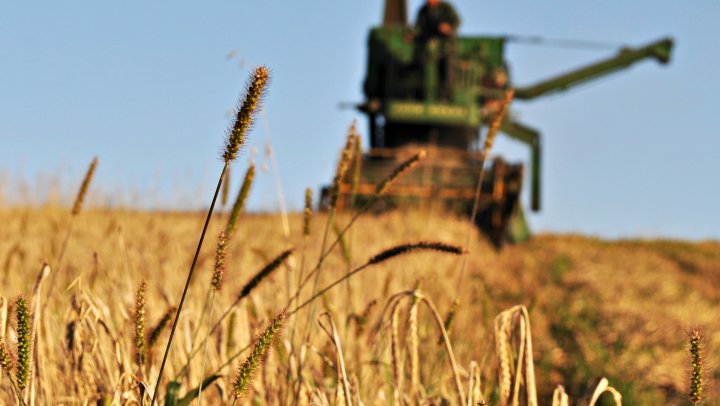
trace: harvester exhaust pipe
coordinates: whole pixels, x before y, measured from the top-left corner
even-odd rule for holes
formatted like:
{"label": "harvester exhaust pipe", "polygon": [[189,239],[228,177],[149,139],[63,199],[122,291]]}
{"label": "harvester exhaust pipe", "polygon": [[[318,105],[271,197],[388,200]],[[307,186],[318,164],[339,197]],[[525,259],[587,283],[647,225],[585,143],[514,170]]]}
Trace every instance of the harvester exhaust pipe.
{"label": "harvester exhaust pipe", "polygon": [[407,5],[406,0],[386,0],[383,21],[383,26],[387,27],[390,26],[408,26],[408,20]]}

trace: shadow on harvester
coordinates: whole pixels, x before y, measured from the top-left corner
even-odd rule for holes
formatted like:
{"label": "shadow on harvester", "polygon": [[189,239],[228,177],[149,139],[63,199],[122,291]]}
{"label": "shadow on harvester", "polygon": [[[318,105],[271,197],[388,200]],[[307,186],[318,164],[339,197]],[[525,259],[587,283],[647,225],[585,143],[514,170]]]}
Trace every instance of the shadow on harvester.
{"label": "shadow on harvester", "polygon": [[[649,57],[665,64],[670,58],[672,39],[664,39],[640,48],[622,48],[614,56],[527,87],[514,87],[510,81],[508,65],[504,59],[504,48],[510,37],[448,35],[433,37],[408,24],[406,0],[386,0],[383,25],[371,29],[368,41],[367,74],[363,85],[366,102],[352,106],[368,117],[370,148],[362,158],[362,169],[357,190],[353,193],[349,177],[341,183],[339,204],[349,207],[360,207],[373,195],[376,185],[404,160],[424,148],[429,154],[417,169],[403,178],[375,203],[375,211],[391,209],[395,207],[441,205],[449,210],[469,214],[472,208],[480,170],[481,131],[499,111],[506,89],[515,88],[515,100],[527,100],[563,90],[626,68]],[[496,156],[486,164],[479,203],[477,226],[498,247],[507,242],[520,242],[528,239],[530,235],[520,198],[524,176],[524,164],[507,162]],[[531,150],[530,171],[530,209],[540,211],[541,136],[539,132],[516,121],[510,113],[500,127],[502,133],[529,146]],[[327,204],[325,187],[320,208]]]}

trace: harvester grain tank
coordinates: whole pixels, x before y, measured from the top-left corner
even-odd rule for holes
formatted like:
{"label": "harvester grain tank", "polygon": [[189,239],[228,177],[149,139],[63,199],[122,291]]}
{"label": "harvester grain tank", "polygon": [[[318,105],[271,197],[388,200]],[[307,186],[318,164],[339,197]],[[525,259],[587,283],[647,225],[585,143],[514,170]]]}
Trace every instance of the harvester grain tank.
{"label": "harvester grain tank", "polygon": [[[452,82],[446,83],[441,77],[438,63],[442,57],[443,47],[437,40],[422,42],[416,40],[416,32],[407,19],[406,0],[386,0],[383,24],[370,30],[368,41],[367,71],[363,87],[366,100],[355,107],[368,117],[370,149],[363,155],[361,179],[352,197],[349,178],[341,186],[340,204],[362,205],[374,192],[374,186],[396,165],[422,148],[427,151],[428,157],[419,168],[398,182],[383,198],[381,207],[394,207],[412,204],[429,205],[437,204],[462,213],[469,213],[473,204],[481,162],[477,149],[481,142],[481,131],[496,113],[507,89],[514,88],[516,100],[530,100],[567,89],[629,67],[646,59],[654,59],[664,65],[669,61],[673,42],[667,38],[641,47],[620,49],[616,55],[526,87],[513,86],[504,53],[508,37],[498,36],[460,36],[452,38],[454,54],[450,65]],[[520,200],[524,168],[523,163],[509,163],[497,156],[488,163],[482,185],[477,225],[497,246],[507,241],[520,241],[528,238],[529,234]],[[511,114],[502,122],[501,133],[528,145],[531,150],[530,175],[530,208],[537,212],[541,206],[541,137],[538,131],[515,120]]]}

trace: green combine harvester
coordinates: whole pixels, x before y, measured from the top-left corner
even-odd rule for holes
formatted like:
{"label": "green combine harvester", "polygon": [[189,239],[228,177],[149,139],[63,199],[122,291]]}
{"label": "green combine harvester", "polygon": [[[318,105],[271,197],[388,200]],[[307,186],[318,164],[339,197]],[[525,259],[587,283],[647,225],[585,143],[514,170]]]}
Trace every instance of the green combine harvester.
{"label": "green combine harvester", "polygon": [[[459,36],[451,38],[453,53],[451,64],[440,64],[445,44],[432,40],[421,43],[415,39],[417,34],[408,21],[406,0],[386,0],[383,25],[371,29],[368,41],[367,71],[364,86],[366,101],[354,107],[366,115],[369,122],[370,149],[363,155],[360,182],[353,191],[350,176],[341,184],[339,205],[361,207],[374,192],[376,184],[401,162],[422,149],[427,150],[427,157],[418,168],[404,177],[387,192],[380,202],[380,208],[404,207],[410,205],[426,207],[435,205],[464,214],[471,212],[480,169],[481,130],[497,112],[507,89],[514,88],[516,100],[529,100],[564,90],[626,68],[646,59],[654,59],[664,64],[669,61],[673,44],[672,39],[665,39],[637,48],[623,48],[614,56],[527,87],[514,87],[511,81],[504,53],[507,37],[477,36]],[[523,163],[509,163],[497,157],[486,164],[480,197],[477,225],[495,245],[526,240],[530,235],[520,201],[524,170]],[[541,137],[538,131],[516,121],[509,114],[501,126],[501,133],[527,144],[532,151],[530,167],[530,209],[539,212],[541,205]],[[451,73],[441,72],[443,67]]]}

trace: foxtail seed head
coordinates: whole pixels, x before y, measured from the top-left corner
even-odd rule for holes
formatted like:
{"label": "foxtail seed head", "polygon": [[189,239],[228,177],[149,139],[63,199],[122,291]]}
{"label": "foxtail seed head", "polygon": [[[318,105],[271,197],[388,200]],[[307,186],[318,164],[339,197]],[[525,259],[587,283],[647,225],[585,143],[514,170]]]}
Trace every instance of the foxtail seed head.
{"label": "foxtail seed head", "polygon": [[283,264],[284,261],[293,253],[294,249],[292,248],[285,251],[264,267],[244,286],[238,298],[238,300],[243,298],[249,295],[253,289],[259,285],[259,283],[270,275]]}
{"label": "foxtail seed head", "polygon": [[151,352],[156,343],[157,343],[162,333],[169,324],[173,315],[177,311],[177,307],[171,306],[165,313],[155,327],[151,332],[148,341],[148,348]]}
{"label": "foxtail seed head", "polygon": [[305,202],[303,224],[303,233],[306,237],[310,234],[311,230],[311,222],[313,213],[312,196],[312,188],[306,188],[305,193]]}
{"label": "foxtail seed head", "polygon": [[235,400],[241,398],[249,386],[255,374],[264,362],[283,325],[286,315],[284,311],[274,317],[262,333],[257,338],[250,355],[239,365],[235,379],[233,383]]}
{"label": "foxtail seed head", "polygon": [[98,163],[98,159],[96,156],[91,163],[87,171],[77,195],[73,205],[72,212],[71,212],[73,216],[78,215],[82,209],[83,204],[90,184],[94,175]]}
{"label": "foxtail seed head", "polygon": [[380,263],[390,259],[394,257],[418,250],[429,250],[456,255],[461,255],[466,253],[461,247],[440,242],[419,242],[415,243],[411,243],[398,245],[388,249],[372,257],[367,263],[368,265],[372,265]]}
{"label": "foxtail seed head", "polygon": [[255,167],[254,163],[250,163],[243,180],[243,183],[233,206],[225,231],[226,238],[229,240],[232,236],[235,230],[237,220],[239,216],[244,210],[246,201],[255,176]]}
{"label": "foxtail seed head", "polygon": [[353,145],[355,141],[355,123],[353,123],[349,131],[336,171],[335,177],[333,181],[330,199],[330,208],[334,208],[337,207],[337,202],[339,197],[340,189],[342,183],[349,166],[353,153]]}
{"label": "foxtail seed head", "polygon": [[703,341],[702,331],[698,328],[693,328],[689,333],[690,349],[689,347],[691,368],[690,375],[690,386],[688,395],[690,400],[695,404],[699,403],[703,398],[703,392],[705,380],[704,377],[705,369],[704,371],[703,358],[704,358],[702,341]]}
{"label": "foxtail seed head", "polygon": [[10,374],[11,372],[12,361],[4,340],[0,340],[0,367],[6,373]]}
{"label": "foxtail seed head", "polygon": [[136,293],[135,307],[134,312],[134,341],[136,362],[138,366],[142,366],[145,362],[146,357],[145,338],[145,317],[146,311],[145,307],[146,303],[145,296],[147,284],[143,281],[140,285]]}
{"label": "foxtail seed head", "polygon": [[485,141],[485,143],[482,154],[486,157],[492,147],[495,138],[507,114],[512,100],[514,96],[514,89],[506,90],[505,96],[501,105],[500,110],[497,115],[493,119],[489,127],[487,135]]}
{"label": "foxtail seed head", "polygon": [[358,186],[360,181],[362,168],[362,143],[360,135],[355,134],[354,141],[353,164],[352,180],[351,189],[351,194],[354,195],[357,193]]}
{"label": "foxtail seed head", "polygon": [[252,123],[254,113],[260,105],[264,92],[266,86],[269,80],[269,71],[266,67],[262,66],[257,68],[247,84],[244,99],[238,110],[235,121],[226,138],[225,146],[223,158],[227,164],[236,158],[239,147],[245,143],[245,136]]}
{"label": "foxtail seed head", "polygon": [[217,291],[221,289],[225,267],[225,260],[226,254],[227,240],[225,232],[222,232],[219,236],[216,251],[214,270],[213,277],[212,276],[211,286],[214,291]]}
{"label": "foxtail seed head", "polygon": [[446,330],[449,331],[456,314],[459,307],[459,299],[455,299],[457,300],[454,300],[450,309],[447,315],[444,323],[445,327]]}
{"label": "foxtail seed head", "polygon": [[380,195],[384,193],[389,187],[392,183],[405,174],[409,172],[414,169],[421,160],[425,158],[426,154],[425,150],[421,150],[416,154],[412,157],[402,163],[397,167],[393,171],[390,175],[378,184],[376,188],[376,195]]}
{"label": "foxtail seed head", "polygon": [[22,391],[29,385],[32,358],[31,339],[31,326],[30,322],[31,318],[28,306],[24,298],[21,297],[16,300],[16,312],[17,334],[18,345],[17,352],[17,365],[16,378],[18,386]]}

